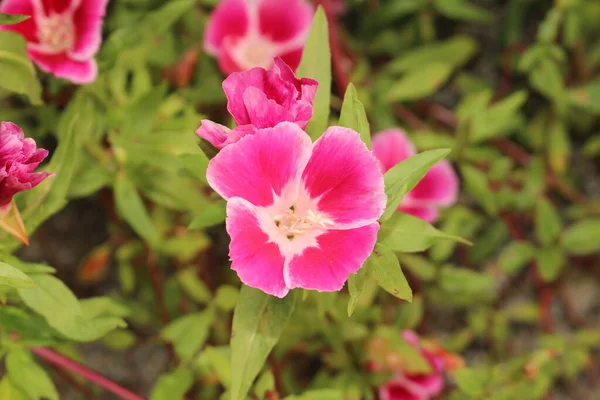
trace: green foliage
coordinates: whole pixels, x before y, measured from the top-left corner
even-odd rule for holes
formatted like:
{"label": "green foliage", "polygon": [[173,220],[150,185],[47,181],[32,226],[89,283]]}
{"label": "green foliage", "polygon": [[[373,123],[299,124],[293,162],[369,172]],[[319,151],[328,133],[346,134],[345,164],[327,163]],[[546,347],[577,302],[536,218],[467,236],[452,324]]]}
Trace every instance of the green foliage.
{"label": "green foliage", "polygon": [[42,103],[41,96],[41,87],[36,75],[34,67],[27,55],[26,48],[26,42],[23,37],[15,33],[8,31],[0,31],[0,67],[2,70],[2,75],[0,78],[0,88],[25,95],[33,105],[39,105]]}

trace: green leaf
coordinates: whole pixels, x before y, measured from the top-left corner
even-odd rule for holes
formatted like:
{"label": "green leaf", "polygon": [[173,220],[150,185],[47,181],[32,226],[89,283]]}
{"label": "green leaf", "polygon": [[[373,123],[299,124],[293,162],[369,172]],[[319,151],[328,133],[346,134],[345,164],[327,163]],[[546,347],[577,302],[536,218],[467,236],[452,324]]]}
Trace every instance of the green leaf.
{"label": "green leaf", "polygon": [[549,200],[542,198],[537,201],[535,218],[535,228],[536,236],[542,245],[547,246],[553,243],[561,232],[561,223],[559,215]]}
{"label": "green leaf", "polygon": [[0,399],[13,400],[30,400],[31,398],[24,392],[20,389],[12,382],[8,376],[4,376],[0,383]]}
{"label": "green leaf", "polygon": [[489,11],[471,4],[466,0],[434,0],[434,6],[436,10],[446,17],[459,20],[479,22],[485,23],[493,21],[493,16]]}
{"label": "green leaf", "polygon": [[323,8],[319,6],[314,16],[310,31],[303,50],[302,59],[296,73],[300,77],[305,77],[312,78],[318,81],[319,85],[313,103],[313,115],[306,129],[314,141],[323,134],[327,127],[330,111],[330,102],[332,74],[331,71],[331,55],[329,43],[328,22]]}
{"label": "green leaf", "polygon": [[586,255],[596,253],[600,251],[600,218],[593,218],[580,221],[568,227],[563,233],[561,239],[561,245],[569,254],[578,255]]}
{"label": "green leaf", "polygon": [[494,278],[489,274],[466,269],[464,268],[458,268],[451,266],[443,266],[440,272],[439,283],[441,288],[445,291],[451,293],[459,293],[463,295],[482,296],[489,296],[494,294]]}
{"label": "green leaf", "polygon": [[481,396],[487,387],[490,378],[488,370],[484,368],[463,368],[456,371],[455,377],[459,388],[466,393],[472,396]]}
{"label": "green leaf", "polygon": [[409,70],[405,75],[390,86],[386,94],[386,99],[391,102],[397,102],[420,99],[424,98],[432,94],[446,82],[453,70],[453,65],[442,62],[437,62],[424,65],[419,68]]}
{"label": "green leaf", "polygon": [[350,128],[359,133],[362,141],[366,144],[367,148],[371,148],[370,126],[367,118],[364,106],[360,101],[354,85],[350,83],[346,90],[339,120],[339,125],[345,127]]}
{"label": "green leaf", "polygon": [[571,155],[571,140],[565,124],[561,121],[557,119],[553,119],[550,123],[547,135],[547,143],[548,159],[551,169],[559,174],[563,174],[568,168]]}
{"label": "green leaf", "polygon": [[275,385],[275,381],[273,373],[271,370],[267,370],[261,374],[256,383],[254,389],[254,394],[258,397],[256,398],[262,399],[266,398],[267,392],[276,390]]}
{"label": "green leaf", "polygon": [[295,292],[290,293],[282,299],[266,294],[259,290],[244,285],[241,290],[234,313],[231,342],[232,360],[232,367],[231,400],[241,400],[245,399],[252,383],[260,371],[270,352],[277,342],[295,308],[296,296]]}
{"label": "green leaf", "polygon": [[485,174],[476,168],[465,164],[461,169],[467,191],[477,200],[488,214],[493,215],[497,212],[497,207],[494,199],[494,195],[489,186],[488,180]]}
{"label": "green leaf", "polygon": [[218,202],[207,205],[201,213],[195,216],[189,226],[189,229],[204,229],[221,223],[225,221],[226,215],[226,201],[218,201]]}
{"label": "green leaf", "polygon": [[498,263],[499,267],[509,274],[516,274],[533,258],[535,251],[534,247],[530,243],[522,241],[516,241],[511,243],[503,249],[499,256]]}
{"label": "green leaf", "polygon": [[26,95],[34,106],[42,104],[41,93],[41,86],[37,78],[35,69],[27,54],[26,41],[24,37],[16,33],[9,31],[0,31],[0,69],[2,73],[0,76],[0,87],[12,92]]}
{"label": "green leaf", "polygon": [[404,53],[386,67],[386,70],[392,73],[400,73],[423,68],[423,66],[433,63],[445,63],[450,65],[454,68],[461,66],[471,58],[477,49],[477,42],[469,36],[459,35],[447,40],[419,46],[414,50]]}
{"label": "green leaf", "polygon": [[217,292],[214,300],[214,304],[222,310],[226,312],[230,312],[234,309],[238,299],[239,295],[239,289],[233,286],[225,284],[220,286],[217,290]]}
{"label": "green leaf", "polygon": [[316,390],[310,390],[300,395],[293,395],[285,397],[284,400],[344,400],[344,394],[341,390],[337,389],[318,389]]}
{"label": "green leaf", "polygon": [[26,20],[30,18],[30,16],[29,15],[25,15],[11,14],[0,13],[0,25],[10,25],[19,23]]}
{"label": "green leaf", "polygon": [[421,256],[409,254],[398,254],[398,258],[403,267],[409,270],[414,274],[421,279],[426,282],[433,280],[435,277],[438,267],[427,258]]}
{"label": "green leaf", "polygon": [[516,92],[505,98],[495,103],[484,111],[473,114],[472,124],[470,128],[469,139],[470,143],[475,143],[508,133],[514,129],[519,119],[518,111],[525,103],[528,97],[526,91],[522,90]]}
{"label": "green leaf", "polygon": [[359,299],[362,294],[365,284],[365,280],[366,268],[362,267],[356,274],[351,274],[348,279],[348,289],[350,296],[350,298],[348,302],[347,311],[349,317],[353,314]]}
{"label": "green leaf", "polygon": [[77,299],[68,287],[61,280],[49,275],[34,275],[30,277],[38,287],[27,289],[18,289],[18,293],[25,304],[46,319],[49,325],[64,335],[74,340],[87,342],[96,340],[117,327],[123,327],[127,326],[120,318],[91,315],[86,315]]}
{"label": "green leaf", "polygon": [[596,114],[600,113],[600,78],[597,78],[586,85],[575,87],[569,90],[569,99],[571,103]]}
{"label": "green leaf", "polygon": [[384,176],[385,186],[385,190],[387,197],[387,202],[386,209],[379,221],[384,221],[390,218],[394,213],[403,199],[404,195],[414,188],[417,184],[425,175],[430,168],[450,153],[450,149],[437,149],[423,152],[402,161],[386,172]]}
{"label": "green leaf", "polygon": [[160,235],[154,226],[139,194],[138,193],[134,184],[124,173],[120,173],[117,177],[115,185],[115,202],[120,215],[131,225],[135,232],[149,242],[152,247],[158,247],[160,243]]}
{"label": "green leaf", "polygon": [[36,287],[36,284],[24,273],[22,271],[3,262],[0,262],[0,285],[6,285],[17,288],[31,288]]}
{"label": "green leaf", "polygon": [[362,268],[366,268],[367,274],[380,286],[389,293],[400,299],[411,302],[413,297],[412,291],[403,273],[398,260],[396,256],[390,248],[378,243],[370,257],[367,260]]}
{"label": "green leaf", "polygon": [[161,375],[153,389],[150,396],[150,400],[177,400],[185,398],[185,393],[190,389],[193,384],[193,373],[189,370],[184,368],[180,368],[172,372]]}
{"label": "green leaf", "polygon": [[399,212],[396,212],[391,219],[382,224],[378,236],[378,242],[396,252],[418,252],[426,250],[434,244],[438,240],[450,240],[470,244],[467,240],[440,231],[425,221],[412,215]]}
{"label": "green leaf", "polygon": [[203,281],[198,276],[195,268],[187,268],[187,269],[179,271],[176,276],[177,280],[186,294],[195,301],[201,304],[207,304],[211,299],[211,294],[209,289]]}
{"label": "green leaf", "polygon": [[18,349],[10,352],[6,358],[7,375],[11,382],[24,392],[31,398],[36,399],[42,399],[58,400],[59,397],[53,382],[45,371],[34,360],[30,353],[22,349]]}
{"label": "green leaf", "polygon": [[163,339],[174,344],[175,351],[179,358],[185,361],[191,361],[199,349],[201,348],[208,336],[211,324],[214,317],[214,309],[211,307],[204,311],[185,315],[176,319],[163,328],[160,335]]}
{"label": "green leaf", "polygon": [[561,249],[556,247],[547,247],[545,248],[539,249],[536,255],[537,264],[542,277],[546,282],[550,282],[556,279],[560,273],[566,262],[566,259]]}

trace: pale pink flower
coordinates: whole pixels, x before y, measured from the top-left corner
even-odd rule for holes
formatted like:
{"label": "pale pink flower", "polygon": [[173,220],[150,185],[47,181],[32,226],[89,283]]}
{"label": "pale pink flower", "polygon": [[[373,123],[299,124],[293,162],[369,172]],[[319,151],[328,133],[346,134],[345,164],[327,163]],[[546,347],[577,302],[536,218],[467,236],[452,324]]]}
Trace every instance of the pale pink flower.
{"label": "pale pink flower", "polygon": [[294,122],[303,129],[312,116],[313,109],[312,104],[318,85],[317,81],[307,78],[297,79],[294,73],[282,59],[276,58],[274,67],[268,71],[259,67],[246,71],[234,73],[224,80],[223,88],[228,100],[228,109],[238,126],[233,130],[209,120],[203,120],[202,124],[196,133],[219,149],[236,142],[247,134],[252,134],[258,129],[273,127],[281,122]]}
{"label": "pale pink flower", "polygon": [[0,13],[28,15],[32,17],[18,24],[1,26],[0,30],[8,30],[16,32],[24,36],[27,41],[27,49],[30,58],[44,71],[77,84],[86,84],[94,81],[97,76],[97,65],[94,57],[98,51],[101,43],[101,28],[108,0],[4,0],[0,5]]}
{"label": "pale pink flower", "polygon": [[421,354],[429,363],[431,368],[431,372],[427,374],[410,374],[403,371],[397,371],[394,377],[379,388],[379,392],[380,400],[429,400],[440,394],[444,386],[444,359],[441,357],[423,348],[420,344],[418,335],[412,331],[404,331],[402,335],[404,339],[416,348],[420,349]]}
{"label": "pale pink flower", "polygon": [[204,45],[207,52],[217,58],[220,67],[225,74],[246,70],[255,67],[270,68],[273,64],[274,57],[281,56],[294,71],[299,65],[304,45],[311,25],[314,9],[310,2],[306,0],[222,0],[212,13],[205,32]]}
{"label": "pale pink flower", "polygon": [[263,129],[220,151],[208,165],[207,178],[212,188],[228,201],[226,227],[231,239],[229,255],[234,269],[243,283],[279,297],[284,297],[291,288],[302,288],[321,291],[339,291],[350,274],[358,271],[373,250],[379,228],[377,220],[382,214],[386,203],[382,174],[376,160],[355,131],[339,127],[331,127],[313,144],[307,134],[295,123],[283,122],[272,128]]}
{"label": "pale pink flower", "polygon": [[[442,160],[431,168],[424,177],[403,199],[398,210],[418,217],[429,222],[434,222],[438,219],[439,208],[453,205],[458,200],[459,182],[457,175],[452,166],[447,160]],[[372,142],[373,152],[380,162],[381,169],[384,173],[400,162],[416,154],[416,149],[402,130],[398,129],[388,129],[375,135]]]}
{"label": "pale pink flower", "polygon": [[47,155],[48,151],[44,149],[36,149],[36,145],[34,140],[30,138],[25,138],[22,130],[15,124],[8,122],[0,122],[0,208],[8,206],[16,193],[30,189],[34,187],[51,174],[47,172],[33,172],[39,164]]}

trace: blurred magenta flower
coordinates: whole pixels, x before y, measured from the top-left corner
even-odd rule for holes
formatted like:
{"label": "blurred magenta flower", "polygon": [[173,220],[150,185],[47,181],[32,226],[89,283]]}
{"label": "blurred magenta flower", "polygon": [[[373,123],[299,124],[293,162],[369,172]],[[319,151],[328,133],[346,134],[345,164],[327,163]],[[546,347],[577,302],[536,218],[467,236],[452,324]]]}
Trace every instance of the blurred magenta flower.
{"label": "blurred magenta flower", "polygon": [[422,347],[418,335],[412,331],[403,331],[402,336],[409,343],[420,350],[421,354],[429,363],[432,371],[428,374],[409,374],[400,370],[396,371],[396,375],[389,381],[380,387],[379,394],[381,400],[429,400],[440,394],[444,386],[444,359],[436,354]]}
{"label": "blurred magenta flower", "polygon": [[24,36],[27,41],[27,49],[30,58],[44,71],[77,84],[86,84],[94,81],[97,76],[97,66],[94,56],[98,52],[101,42],[101,31],[103,19],[108,0],[4,0],[0,5],[0,13],[28,15],[32,17],[15,25],[0,26],[1,30],[11,30]]}
{"label": "blurred magenta flower", "polygon": [[33,172],[39,164],[47,156],[48,151],[44,149],[36,149],[36,144],[34,140],[30,138],[25,138],[22,130],[15,124],[8,122],[0,122],[0,207],[4,207],[9,204],[16,193],[33,188],[46,178],[51,173],[45,172]]}
{"label": "blurred magenta flower", "polygon": [[[431,168],[424,177],[404,198],[398,209],[399,211],[413,215],[429,222],[435,222],[438,217],[440,207],[451,206],[458,200],[459,182],[458,177],[451,164],[446,160],[442,160]],[[384,173],[400,162],[416,154],[416,149],[402,130],[393,128],[381,132],[375,135],[372,142],[373,152],[378,159]]]}
{"label": "blurred magenta flower", "polygon": [[226,74],[249,69],[255,67],[270,68],[273,64],[274,57],[279,56],[295,70],[299,65],[303,49],[313,17],[314,9],[310,2],[305,0],[222,0],[212,14],[208,23],[204,39],[204,46],[207,52],[217,58],[221,69]]}
{"label": "blurred magenta flower", "polygon": [[382,215],[386,202],[382,174],[375,158],[353,130],[332,126],[313,144],[308,135],[296,124],[284,121],[273,128],[263,129],[222,150],[210,162],[207,173],[208,181],[215,191],[228,201],[226,226],[231,239],[229,255],[234,269],[243,283],[282,298],[294,287],[322,291],[336,291],[342,288],[349,275],[358,271],[373,250],[379,226],[377,219]]}
{"label": "blurred magenta flower", "polygon": [[312,104],[318,85],[317,81],[307,78],[297,79],[294,73],[286,63],[280,58],[276,58],[274,67],[268,71],[259,67],[246,71],[234,73],[224,80],[223,88],[228,100],[228,109],[238,126],[233,130],[209,120],[203,120],[202,124],[196,133],[219,149],[236,142],[245,135],[254,133],[258,129],[273,127],[282,121],[294,122],[303,129],[312,116],[313,109]]}

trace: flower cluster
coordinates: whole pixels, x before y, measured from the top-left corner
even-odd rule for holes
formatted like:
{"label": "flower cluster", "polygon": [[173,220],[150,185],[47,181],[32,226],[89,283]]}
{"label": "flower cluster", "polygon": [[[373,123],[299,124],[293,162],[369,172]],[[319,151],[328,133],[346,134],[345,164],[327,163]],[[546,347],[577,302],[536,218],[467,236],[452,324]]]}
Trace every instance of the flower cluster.
{"label": "flower cluster", "polygon": [[21,34],[27,41],[27,50],[30,58],[44,71],[77,84],[86,84],[94,81],[97,76],[97,66],[94,57],[98,51],[101,43],[101,28],[108,0],[4,0],[0,5],[0,13],[28,15],[29,19],[14,25],[0,26],[0,30],[10,30]]}
{"label": "flower cluster", "polygon": [[254,67],[270,68],[273,64],[273,59],[279,55],[294,70],[298,67],[314,13],[314,8],[308,0],[222,0],[215,9],[211,16],[205,32],[204,46],[207,52],[217,58],[220,67],[225,74],[247,70]]}

